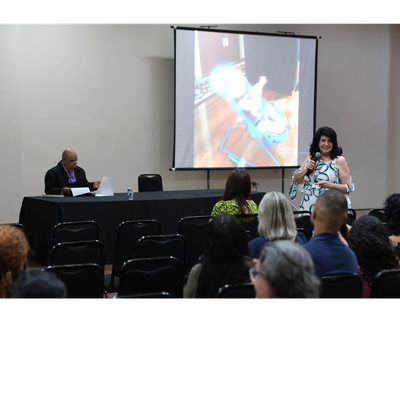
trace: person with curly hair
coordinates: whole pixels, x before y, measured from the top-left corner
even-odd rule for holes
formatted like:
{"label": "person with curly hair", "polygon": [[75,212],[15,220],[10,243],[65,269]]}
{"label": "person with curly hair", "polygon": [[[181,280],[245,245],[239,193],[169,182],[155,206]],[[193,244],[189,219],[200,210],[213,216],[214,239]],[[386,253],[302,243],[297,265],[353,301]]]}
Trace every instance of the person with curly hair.
{"label": "person with curly hair", "polygon": [[27,240],[22,230],[14,226],[6,224],[1,224],[0,227],[0,298],[10,298],[14,287],[15,281],[22,270],[23,266],[27,259],[30,248]]}
{"label": "person with curly hair", "polygon": [[377,273],[385,269],[394,269],[398,268],[398,261],[393,247],[387,234],[387,230],[385,226],[377,217],[366,215],[357,219],[353,222],[352,227],[348,234],[348,244],[351,250],[355,253],[358,263],[359,274],[363,280],[363,288],[362,297],[367,298],[371,297],[371,291],[373,280]]}
{"label": "person with curly hair", "polygon": [[400,242],[400,193],[395,193],[389,196],[388,196],[385,202],[384,207],[384,216],[387,227],[389,231],[390,239],[396,244]]}
{"label": "person with curly hair", "polygon": [[[349,195],[355,188],[346,159],[342,155],[343,151],[338,143],[336,131],[329,127],[325,126],[318,129],[314,136],[309,150],[309,154],[299,169],[295,171],[292,177],[293,183],[289,191],[289,195],[293,201],[296,197],[298,189],[303,195],[299,210],[305,210],[312,211],[315,203],[319,196],[327,190],[335,189],[346,195],[348,208],[351,208],[351,203]],[[316,153],[320,154],[318,159]]]}

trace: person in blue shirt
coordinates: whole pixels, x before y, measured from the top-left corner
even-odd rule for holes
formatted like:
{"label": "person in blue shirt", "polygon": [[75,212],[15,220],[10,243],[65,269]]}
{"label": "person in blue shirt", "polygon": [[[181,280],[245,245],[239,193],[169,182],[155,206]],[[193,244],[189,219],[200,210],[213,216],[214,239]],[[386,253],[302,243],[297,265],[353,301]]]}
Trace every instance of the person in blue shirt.
{"label": "person in blue shirt", "polygon": [[348,273],[354,273],[358,275],[358,264],[357,259],[353,251],[343,243],[339,236],[339,229],[346,221],[347,217],[348,205],[345,195],[334,188],[321,194],[318,198],[312,211],[311,217],[311,221],[314,226],[314,234],[307,243],[303,246],[310,254],[313,260],[316,276],[320,278],[329,275]]}
{"label": "person in blue shirt", "polygon": [[288,240],[302,245],[307,242],[306,237],[301,233],[297,231],[295,220],[291,205],[288,199],[282,193],[273,191],[266,194],[260,202],[258,210],[258,217],[259,221],[258,230],[260,236],[254,239],[249,242],[249,248],[250,254],[253,259],[258,259],[262,249],[267,242],[278,240]]}

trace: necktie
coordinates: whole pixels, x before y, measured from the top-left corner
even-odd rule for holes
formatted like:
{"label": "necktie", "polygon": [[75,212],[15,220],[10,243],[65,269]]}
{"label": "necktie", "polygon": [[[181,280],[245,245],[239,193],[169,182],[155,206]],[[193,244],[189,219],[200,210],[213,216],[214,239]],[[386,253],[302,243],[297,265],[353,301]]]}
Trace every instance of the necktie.
{"label": "necktie", "polygon": [[73,183],[77,182],[76,181],[73,171],[67,171],[69,178],[69,183],[73,184]]}

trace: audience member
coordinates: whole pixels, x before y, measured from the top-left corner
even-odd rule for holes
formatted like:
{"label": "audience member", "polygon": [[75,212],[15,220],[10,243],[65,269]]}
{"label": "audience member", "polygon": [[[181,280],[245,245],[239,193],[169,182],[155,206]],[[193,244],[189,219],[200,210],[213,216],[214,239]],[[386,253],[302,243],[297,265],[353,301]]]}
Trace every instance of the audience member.
{"label": "audience member", "polygon": [[256,294],[256,298],[319,298],[320,281],[316,276],[314,270],[313,262],[309,253],[303,249],[301,245],[285,240],[277,240],[266,244],[261,252],[260,259],[255,261],[255,266],[250,272],[251,280],[254,286]]}
{"label": "audience member", "polygon": [[212,210],[211,215],[213,216],[224,213],[234,214],[258,214],[257,204],[252,200],[250,200],[251,188],[251,179],[249,174],[245,168],[235,168],[230,174],[227,180],[224,192],[220,201],[215,204]]}
{"label": "audience member", "polygon": [[12,225],[2,224],[0,227],[0,298],[9,298],[11,295],[18,275],[20,274],[27,259],[29,250],[30,250],[28,242],[22,230]]}
{"label": "audience member", "polygon": [[216,298],[219,288],[227,284],[238,284],[249,282],[249,270],[253,265],[249,254],[246,233],[241,223],[238,218],[230,214],[225,213],[214,217],[210,223],[205,237],[203,249],[203,255],[201,263],[195,265],[190,272],[186,288],[184,294],[184,298]]}
{"label": "audience member", "polygon": [[21,273],[16,281],[11,298],[67,298],[67,288],[63,281],[54,274],[49,272],[37,271],[28,271],[30,272]]}
{"label": "audience member", "polygon": [[355,254],[358,262],[359,274],[363,280],[363,288],[362,297],[367,298],[371,297],[371,289],[374,277],[379,272],[385,269],[393,269],[398,268],[398,262],[392,245],[388,237],[386,228],[382,222],[377,218],[369,215],[365,215],[357,219],[353,223],[352,228],[348,234],[348,243],[350,248]]}
{"label": "audience member", "polygon": [[308,242],[306,238],[302,233],[298,233],[292,208],[290,203],[286,197],[281,193],[277,192],[270,192],[265,195],[261,201],[259,206],[258,217],[259,222],[258,231],[260,236],[250,241],[248,246],[252,258],[258,258],[264,245],[269,241],[280,240],[287,240],[301,244]]}
{"label": "audience member", "polygon": [[396,244],[400,242],[400,193],[395,193],[389,196],[388,196],[385,202],[384,207],[385,222],[386,222],[390,237],[391,240]]}
{"label": "audience member", "polygon": [[354,273],[358,274],[358,265],[356,257],[353,251],[340,240],[339,235],[340,227],[346,222],[348,206],[345,195],[335,189],[331,189],[321,194],[316,201],[311,214],[311,221],[314,226],[314,235],[303,247],[310,253],[313,260],[316,274],[320,278],[328,275],[344,273]]}

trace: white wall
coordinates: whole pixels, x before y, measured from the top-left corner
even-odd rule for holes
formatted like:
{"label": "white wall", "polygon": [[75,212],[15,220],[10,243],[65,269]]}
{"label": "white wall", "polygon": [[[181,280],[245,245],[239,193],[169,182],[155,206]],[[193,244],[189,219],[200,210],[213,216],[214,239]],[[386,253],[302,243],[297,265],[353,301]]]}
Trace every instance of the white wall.
{"label": "white wall", "polygon": [[[17,222],[23,197],[42,195],[44,173],[59,161],[64,148],[71,147],[77,151],[80,165],[85,169],[89,180],[101,179],[105,175],[115,177],[115,192],[122,192],[130,185],[137,191],[137,176],[141,173],[160,173],[163,177],[165,190],[207,188],[207,171],[168,171],[172,164],[173,140],[174,63],[173,32],[169,24],[159,25],[0,25],[0,186],[2,195],[0,222]],[[379,207],[389,193],[400,190],[397,175],[390,165],[398,160],[392,143],[399,144],[395,134],[400,125],[397,110],[399,106],[399,26],[385,25],[220,25],[219,28],[271,32],[279,30],[293,31],[297,34],[320,35],[319,50],[317,125],[331,125],[337,132],[356,185],[356,191],[352,196],[353,208]],[[258,170],[251,172],[252,179],[260,183],[259,191],[282,190],[281,170]],[[223,188],[229,171],[211,171],[210,188]],[[285,170],[285,192],[289,186],[291,170]]]}

